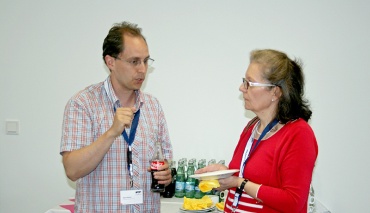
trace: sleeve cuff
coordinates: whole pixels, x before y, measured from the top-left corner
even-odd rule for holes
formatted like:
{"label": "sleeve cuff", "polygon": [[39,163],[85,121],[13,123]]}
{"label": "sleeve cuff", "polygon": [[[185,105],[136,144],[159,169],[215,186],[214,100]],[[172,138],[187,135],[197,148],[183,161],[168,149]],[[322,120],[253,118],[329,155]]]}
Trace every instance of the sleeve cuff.
{"label": "sleeve cuff", "polygon": [[258,198],[258,196],[259,190],[262,185],[263,184],[260,184],[256,192],[256,193],[255,197]]}

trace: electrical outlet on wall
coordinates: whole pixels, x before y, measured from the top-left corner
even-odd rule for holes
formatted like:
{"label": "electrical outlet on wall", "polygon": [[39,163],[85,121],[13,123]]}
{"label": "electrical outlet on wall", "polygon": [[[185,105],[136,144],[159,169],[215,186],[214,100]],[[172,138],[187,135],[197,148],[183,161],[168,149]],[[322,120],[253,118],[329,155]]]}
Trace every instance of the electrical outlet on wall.
{"label": "electrical outlet on wall", "polygon": [[19,135],[19,120],[6,120],[6,126],[5,130],[7,135]]}

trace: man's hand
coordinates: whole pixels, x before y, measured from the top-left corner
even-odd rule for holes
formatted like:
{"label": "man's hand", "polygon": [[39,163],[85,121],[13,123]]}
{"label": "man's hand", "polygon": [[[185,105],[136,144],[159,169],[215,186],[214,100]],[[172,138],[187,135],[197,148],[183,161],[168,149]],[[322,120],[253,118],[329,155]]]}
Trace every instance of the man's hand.
{"label": "man's hand", "polygon": [[122,134],[123,131],[125,127],[130,127],[133,119],[134,117],[134,112],[137,110],[133,107],[119,107],[121,108],[117,108],[114,116],[114,120],[112,125],[110,129],[108,131],[115,137],[117,137]]}
{"label": "man's hand", "polygon": [[[158,169],[158,171],[154,172],[154,178],[157,179],[159,184],[164,184],[166,186],[170,184],[172,180],[171,171],[169,168],[169,164],[168,163],[166,159],[164,165],[161,165]],[[149,169],[148,167],[148,171],[151,171],[150,167]]]}

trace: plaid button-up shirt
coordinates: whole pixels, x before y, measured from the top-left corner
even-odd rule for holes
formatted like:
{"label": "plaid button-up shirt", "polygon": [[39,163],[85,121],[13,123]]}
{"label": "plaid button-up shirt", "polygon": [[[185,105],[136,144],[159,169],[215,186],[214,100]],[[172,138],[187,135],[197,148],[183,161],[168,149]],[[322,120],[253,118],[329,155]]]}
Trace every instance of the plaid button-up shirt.
{"label": "plaid button-up shirt", "polygon": [[[136,90],[137,97],[135,106],[140,108],[140,115],[138,127],[132,147],[132,156],[134,175],[133,180],[134,184],[132,189],[130,186],[130,178],[127,166],[127,159],[126,154],[128,145],[122,136],[116,138],[110,149],[106,154],[101,163],[89,174],[77,180],[76,187],[76,198],[75,213],[86,212],[92,213],[99,212],[133,212],[137,213],[150,212],[160,213],[160,194],[150,192],[151,179],[151,175],[147,170],[150,166],[150,161],[154,153],[155,147],[155,139],[161,141],[164,158],[168,159],[172,159],[172,147],[164,114],[160,104],[157,99],[150,95]],[[110,128],[113,122],[114,114],[114,107],[120,107],[119,101],[112,88],[109,76],[105,81],[89,86],[72,97],[67,104],[65,108],[60,152],[77,150],[92,143]],[[143,204],[127,205],[120,204],[120,190],[143,189],[144,199]],[[130,133],[129,128],[125,132]]]}

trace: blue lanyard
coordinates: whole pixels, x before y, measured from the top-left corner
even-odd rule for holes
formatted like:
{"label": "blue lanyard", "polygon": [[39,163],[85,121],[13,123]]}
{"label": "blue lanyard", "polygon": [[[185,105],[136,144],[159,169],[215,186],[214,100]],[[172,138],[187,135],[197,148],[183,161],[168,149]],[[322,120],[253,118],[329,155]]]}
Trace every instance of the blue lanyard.
{"label": "blue lanyard", "polygon": [[[134,119],[133,119],[130,131],[130,136],[129,138],[124,128],[122,135],[124,139],[128,144],[130,147],[134,140],[137,128],[140,115],[140,109],[138,109],[136,113],[134,115]],[[114,112],[116,112],[116,107],[114,107]]]}
{"label": "blue lanyard", "polygon": [[[242,171],[242,173],[241,173],[244,177],[244,172],[246,164],[253,151],[255,150],[261,141],[264,136],[279,122],[277,121],[279,120],[275,119],[269,123],[265,128],[258,139],[255,145],[256,146],[253,146],[245,160],[243,164]],[[233,210],[234,213],[237,208],[243,189],[240,190],[236,190],[234,197],[234,200],[232,204]],[[252,132],[251,137],[252,142],[253,140],[254,134]]]}
{"label": "blue lanyard", "polygon": [[122,135],[130,147],[134,141],[135,136],[137,128],[140,115],[140,108],[134,115],[134,119],[133,119],[130,131],[130,133],[129,138],[126,132],[126,130],[123,130]]}
{"label": "blue lanyard", "polygon": [[[125,129],[124,129],[122,133],[121,133],[124,139],[127,143],[128,144],[127,155],[127,163],[128,169],[130,176],[130,186],[133,187],[133,174],[132,155],[132,148],[131,146],[134,141],[138,124],[139,119],[140,115],[140,110],[139,108],[135,114],[134,113],[134,118],[131,126],[129,138],[128,136]],[[116,109],[114,106],[114,111],[115,113]]]}
{"label": "blue lanyard", "polygon": [[[248,160],[252,153],[257,147],[261,141],[262,139],[267,133],[268,132],[279,122],[277,121],[279,120],[275,119],[269,123],[265,128],[258,139],[256,143],[252,148],[245,160],[243,164],[242,174],[244,174],[244,172],[245,166]],[[253,134],[250,136],[252,137],[255,135]],[[252,139],[253,141],[253,138]]]}

